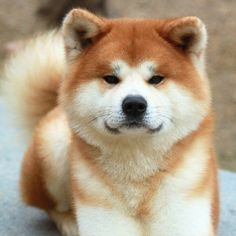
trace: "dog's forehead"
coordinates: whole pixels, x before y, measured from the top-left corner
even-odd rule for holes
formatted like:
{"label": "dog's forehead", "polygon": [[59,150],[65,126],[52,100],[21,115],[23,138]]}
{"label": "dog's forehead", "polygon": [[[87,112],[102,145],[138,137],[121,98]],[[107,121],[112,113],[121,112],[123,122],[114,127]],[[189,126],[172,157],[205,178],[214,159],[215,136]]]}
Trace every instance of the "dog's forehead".
{"label": "dog's forehead", "polygon": [[173,57],[173,50],[171,46],[159,35],[156,29],[156,24],[151,21],[127,21],[113,21],[116,22],[112,24],[111,29],[102,35],[91,49],[88,54],[94,56],[93,60],[97,61],[101,61],[110,62],[116,59],[121,59],[133,66],[148,59],[153,60],[157,60],[160,64],[168,58]]}
{"label": "dog's forehead", "polygon": [[128,76],[135,73],[136,75],[137,73],[143,77],[148,77],[152,75],[153,75],[157,68],[157,63],[151,60],[145,60],[135,65],[131,65],[127,62],[121,59],[116,59],[118,60],[114,60],[111,64],[114,74],[120,77],[123,77]]}

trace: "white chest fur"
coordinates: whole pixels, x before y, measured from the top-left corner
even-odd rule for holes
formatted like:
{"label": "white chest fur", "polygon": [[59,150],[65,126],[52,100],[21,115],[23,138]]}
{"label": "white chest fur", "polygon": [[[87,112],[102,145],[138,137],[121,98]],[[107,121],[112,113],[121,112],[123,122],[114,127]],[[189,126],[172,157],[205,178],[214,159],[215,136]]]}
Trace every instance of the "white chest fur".
{"label": "white chest fur", "polygon": [[213,235],[213,231],[211,215],[211,194],[212,189],[208,189],[200,194],[193,195],[194,189],[204,175],[207,170],[207,163],[209,163],[209,155],[204,146],[204,140],[200,140],[195,143],[189,151],[185,153],[183,158],[185,159],[184,163],[174,172],[166,176],[162,181],[157,192],[156,193],[152,205],[152,216],[151,220],[147,222],[147,228],[149,232],[149,235],[173,236],[208,236]]}
{"label": "white chest fur", "polygon": [[[80,185],[86,193],[93,195],[97,199],[104,201],[119,211],[130,216],[137,216],[139,208],[143,202],[147,203],[147,197],[149,200],[149,206],[150,212],[147,216],[140,219],[148,235],[154,236],[158,235],[165,236],[208,236],[213,235],[213,231],[211,221],[211,191],[209,190],[198,196],[191,196],[192,187],[196,185],[204,174],[206,170],[206,166],[209,159],[208,153],[205,147],[205,140],[197,140],[183,155],[183,161],[177,169],[164,175],[161,179],[156,178],[156,188],[152,189],[152,197],[149,194],[151,186],[150,182],[139,182],[146,174],[158,173],[158,161],[153,158],[147,158],[145,159],[138,157],[139,162],[136,162],[137,166],[131,162],[124,166],[119,158],[117,163],[112,159],[106,159],[103,164],[103,170],[109,177],[113,187],[107,185],[100,176],[98,178],[91,168],[84,161],[80,162],[79,158],[76,167],[76,177]],[[130,179],[133,171],[135,178]],[[139,172],[141,176],[135,176]],[[118,197],[116,193],[121,193]],[[119,197],[123,197],[122,201]]]}

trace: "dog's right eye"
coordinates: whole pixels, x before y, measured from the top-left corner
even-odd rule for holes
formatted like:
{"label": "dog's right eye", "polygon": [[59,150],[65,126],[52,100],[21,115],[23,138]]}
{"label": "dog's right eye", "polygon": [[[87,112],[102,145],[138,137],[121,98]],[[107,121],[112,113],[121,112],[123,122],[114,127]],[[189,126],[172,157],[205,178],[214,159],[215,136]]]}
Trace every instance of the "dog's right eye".
{"label": "dog's right eye", "polygon": [[113,75],[106,75],[108,76],[104,76],[103,79],[109,84],[117,84],[121,81],[120,80],[117,76]]}

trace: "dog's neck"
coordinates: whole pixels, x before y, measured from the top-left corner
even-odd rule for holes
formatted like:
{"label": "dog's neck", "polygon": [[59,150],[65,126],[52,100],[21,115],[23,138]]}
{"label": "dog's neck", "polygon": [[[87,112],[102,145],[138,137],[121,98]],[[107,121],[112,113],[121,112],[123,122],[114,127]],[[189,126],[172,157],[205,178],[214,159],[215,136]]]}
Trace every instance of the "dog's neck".
{"label": "dog's neck", "polygon": [[154,143],[150,140],[145,142],[142,139],[137,142],[123,142],[111,144],[108,146],[102,148],[96,147],[84,141],[83,139],[76,137],[76,141],[79,151],[83,157],[90,161],[94,163],[107,175],[113,179],[124,181],[142,181],[143,179],[153,175],[162,168],[163,158],[166,151],[162,148],[155,147]]}
{"label": "dog's neck", "polygon": [[95,164],[107,175],[114,180],[126,182],[129,181],[143,181],[143,180],[153,176],[159,172],[165,172],[177,161],[181,161],[182,150],[188,151],[188,147],[191,148],[191,144],[203,136],[211,134],[212,121],[206,117],[196,130],[175,143],[166,143],[161,146],[156,144],[154,139],[145,140],[141,139],[134,142],[130,141],[125,142],[125,141],[114,143],[109,142],[109,145],[102,148],[96,147],[92,145],[75,135],[76,143],[82,156],[89,161],[91,161]]}

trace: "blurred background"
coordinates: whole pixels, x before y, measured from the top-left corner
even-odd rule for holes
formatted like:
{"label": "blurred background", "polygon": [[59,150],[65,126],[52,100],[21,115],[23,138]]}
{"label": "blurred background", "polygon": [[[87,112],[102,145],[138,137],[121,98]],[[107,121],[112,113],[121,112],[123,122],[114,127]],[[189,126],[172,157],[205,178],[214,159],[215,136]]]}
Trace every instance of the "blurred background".
{"label": "blurred background", "polygon": [[216,117],[216,145],[220,168],[236,171],[236,68],[236,1],[232,0],[183,0],[179,1],[175,0],[121,0],[117,1],[107,0],[0,0],[0,65],[2,66],[6,58],[13,52],[17,50],[35,33],[59,26],[65,14],[71,9],[79,6],[90,10],[98,14],[109,17],[153,17],[157,18],[164,17],[171,17],[193,15],[200,17],[207,25],[209,36],[209,41],[207,57],[208,70],[213,92],[214,106]]}

